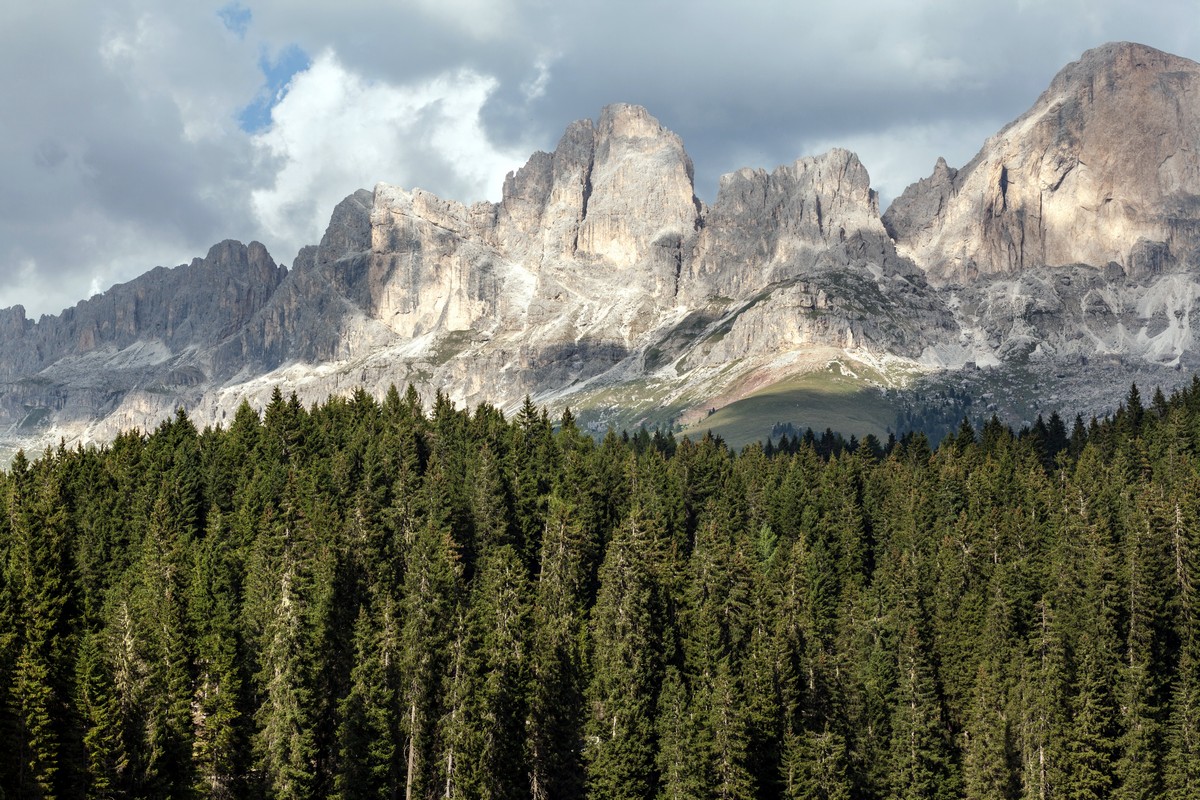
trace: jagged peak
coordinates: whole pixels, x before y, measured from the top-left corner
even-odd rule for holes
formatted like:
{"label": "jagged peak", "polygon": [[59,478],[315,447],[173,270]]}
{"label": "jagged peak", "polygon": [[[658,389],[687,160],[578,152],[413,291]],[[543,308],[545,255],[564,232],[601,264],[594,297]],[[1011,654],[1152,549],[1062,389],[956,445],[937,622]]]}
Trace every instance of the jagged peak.
{"label": "jagged peak", "polygon": [[739,181],[777,179],[786,177],[794,180],[799,175],[812,170],[819,172],[828,171],[855,175],[864,186],[869,187],[869,174],[856,153],[850,150],[838,147],[817,155],[803,156],[790,163],[776,166],[769,174],[763,167],[743,167],[732,172],[723,174],[719,179],[718,193]]}
{"label": "jagged peak", "polygon": [[666,137],[678,141],[678,135],[668,129],[643,106],[623,103],[613,103],[602,108],[598,124],[597,130],[607,135],[634,138],[655,138]]}
{"label": "jagged peak", "polygon": [[1162,269],[1193,261],[1200,244],[1191,221],[1200,202],[1200,162],[1194,148],[1200,129],[1200,64],[1142,44],[1116,41],[1087,51],[1063,68],[1029,109],[986,141],[978,154],[957,172],[938,164],[932,176],[908,187],[885,213],[885,224],[902,246],[936,281],[963,282],[994,274],[1080,263],[1103,265],[1113,262],[1130,271],[1148,246],[1161,255],[1154,260]]}
{"label": "jagged peak", "polygon": [[264,244],[257,241],[252,241],[248,244],[232,239],[227,239],[211,246],[203,261],[214,266],[237,268],[245,268],[269,263],[273,268],[275,264]]}

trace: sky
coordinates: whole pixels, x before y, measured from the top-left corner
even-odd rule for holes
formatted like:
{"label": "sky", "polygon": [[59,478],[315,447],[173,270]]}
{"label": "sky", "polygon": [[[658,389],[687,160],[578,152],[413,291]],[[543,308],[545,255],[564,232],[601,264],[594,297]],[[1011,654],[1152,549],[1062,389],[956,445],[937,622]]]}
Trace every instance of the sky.
{"label": "sky", "polygon": [[105,0],[43,0],[0,4],[0,308],[22,303],[31,317],[52,313],[155,267],[188,263],[221,239],[261,240],[278,262],[290,265],[301,245],[317,243],[338,200],[381,181],[467,203],[499,199],[504,177],[537,150],[552,150],[567,125],[617,101],[640,104],[681,137],[695,165],[697,196],[712,203],[720,175],[744,167],[772,168],[840,146],[858,153],[885,205],[944,156],[953,167],[967,162],[991,134],[1029,108],[1057,71],[1091,47],[1110,41],[1132,40],[1200,61],[1200,7],[1195,0],[905,0],[775,1],[557,0]]}

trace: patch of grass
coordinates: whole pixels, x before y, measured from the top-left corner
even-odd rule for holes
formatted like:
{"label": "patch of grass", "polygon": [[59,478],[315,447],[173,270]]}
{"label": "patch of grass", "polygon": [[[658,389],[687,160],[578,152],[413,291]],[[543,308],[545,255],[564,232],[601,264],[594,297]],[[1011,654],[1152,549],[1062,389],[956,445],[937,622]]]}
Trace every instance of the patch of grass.
{"label": "patch of grass", "polygon": [[893,402],[876,387],[844,374],[839,365],[836,370],[831,369],[794,376],[764,388],[747,397],[721,408],[682,431],[694,438],[709,430],[720,436],[734,449],[768,438],[775,423],[791,423],[798,432],[810,427],[818,433],[830,428],[848,438],[852,435],[863,438],[867,433],[886,440],[888,427],[894,423],[897,410]]}
{"label": "patch of grass", "polygon": [[444,364],[459,354],[474,342],[474,331],[467,329],[450,331],[436,342],[429,360],[434,364],[439,366]]}
{"label": "patch of grass", "polygon": [[668,387],[661,383],[639,380],[609,386],[572,396],[567,403],[584,429],[601,436],[610,428],[619,431],[625,430],[631,433],[644,426],[651,430],[660,429],[664,430],[673,429],[676,421],[688,407],[685,402],[667,402]]}

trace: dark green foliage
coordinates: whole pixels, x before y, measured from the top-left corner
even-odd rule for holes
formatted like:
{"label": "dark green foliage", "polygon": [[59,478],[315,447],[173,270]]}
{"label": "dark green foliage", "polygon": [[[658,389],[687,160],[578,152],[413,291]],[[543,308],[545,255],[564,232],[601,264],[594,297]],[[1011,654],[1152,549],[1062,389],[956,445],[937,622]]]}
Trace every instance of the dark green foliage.
{"label": "dark green foliage", "polygon": [[49,451],[33,463],[19,454],[0,483],[0,785],[6,797],[671,798],[988,798],[1196,798],[1200,788],[1200,379],[1184,392],[1145,403],[1134,386],[1114,418],[1068,425],[1055,413],[1015,435],[996,418],[973,424],[958,412],[937,449],[919,432],[883,443],[809,432],[735,454],[711,436],[697,442],[643,431],[593,442],[566,412],[557,427],[529,400],[511,420],[485,404],[468,414],[439,394],[427,416],[414,390],[376,400],[362,392],[308,409],[277,391],[262,417],[243,404],[227,429],[199,431],[179,412],[150,434],[126,433],[104,448]]}
{"label": "dark green foliage", "polygon": [[636,505],[626,520],[618,526],[599,572],[600,590],[592,615],[593,673],[588,693],[591,712],[586,725],[585,755],[589,795],[600,798],[649,797],[657,791],[655,711],[658,687],[661,681],[661,636],[655,617],[657,586],[650,568],[651,545],[655,537],[654,520]]}

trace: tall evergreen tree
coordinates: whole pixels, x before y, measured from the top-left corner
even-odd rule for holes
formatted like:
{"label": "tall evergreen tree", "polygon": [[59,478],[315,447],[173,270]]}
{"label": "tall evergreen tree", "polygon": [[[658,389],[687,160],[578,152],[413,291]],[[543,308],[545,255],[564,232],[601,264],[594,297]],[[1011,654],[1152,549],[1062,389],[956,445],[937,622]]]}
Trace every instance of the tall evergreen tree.
{"label": "tall evergreen tree", "polygon": [[405,741],[405,800],[422,797],[435,791],[440,767],[437,739],[437,722],[441,715],[442,691],[447,673],[447,643],[456,618],[462,589],[460,551],[449,526],[450,509],[446,501],[446,478],[437,466],[427,474],[424,501],[428,509],[426,519],[417,532],[408,558],[401,607],[401,728]]}
{"label": "tall evergreen tree", "polygon": [[656,534],[649,529],[653,522],[636,506],[615,532],[600,569],[600,590],[592,615],[593,675],[589,689],[591,708],[584,753],[586,761],[589,796],[597,799],[651,797],[657,790],[655,711],[661,674],[659,634],[654,619],[656,585],[648,567],[647,549]]}
{"label": "tall evergreen tree", "polygon": [[14,461],[9,508],[9,542],[5,581],[11,596],[14,626],[10,647],[14,659],[8,701],[17,727],[10,756],[14,765],[12,789],[19,797],[57,796],[70,779],[66,757],[70,676],[68,670],[73,647],[69,538],[66,513],[61,499],[59,477],[48,457],[31,469],[22,458]]}
{"label": "tall evergreen tree", "polygon": [[539,559],[540,569],[534,593],[530,665],[529,730],[530,783],[535,800],[555,800],[582,796],[585,790],[582,757],[586,681],[585,664],[586,639],[585,604],[589,589],[591,544],[573,505],[552,496]]}

